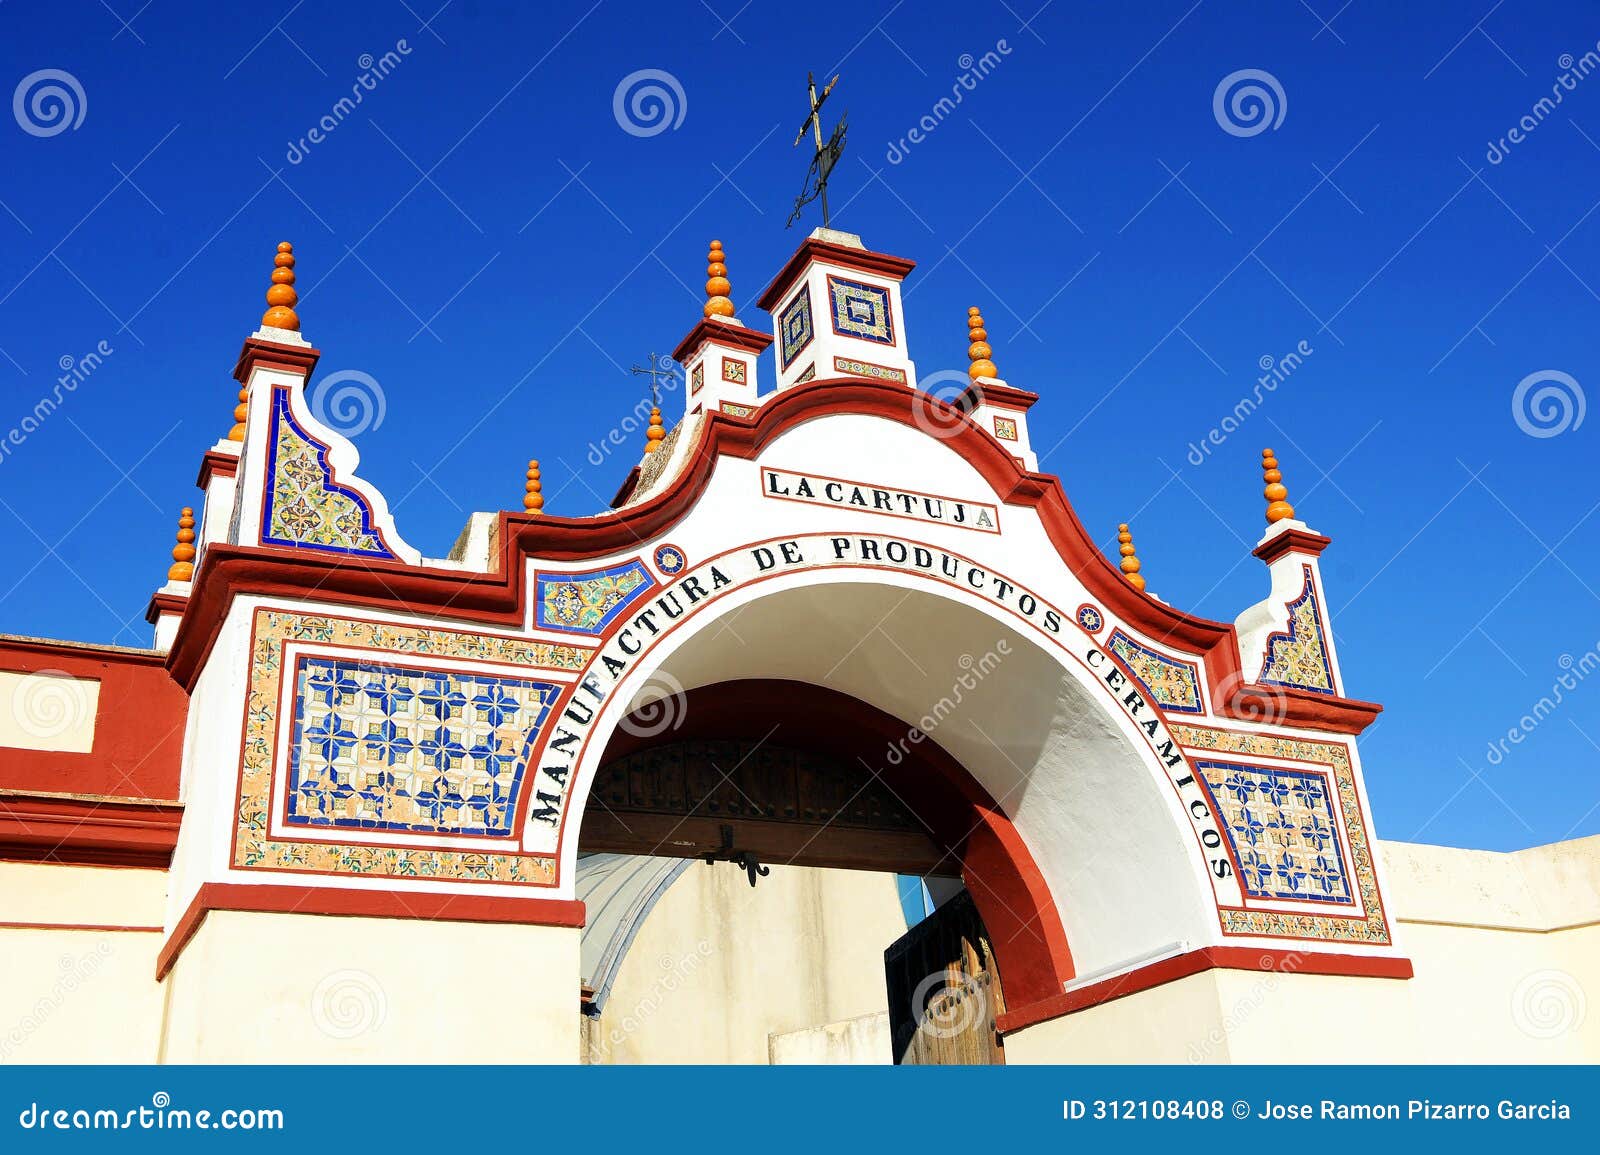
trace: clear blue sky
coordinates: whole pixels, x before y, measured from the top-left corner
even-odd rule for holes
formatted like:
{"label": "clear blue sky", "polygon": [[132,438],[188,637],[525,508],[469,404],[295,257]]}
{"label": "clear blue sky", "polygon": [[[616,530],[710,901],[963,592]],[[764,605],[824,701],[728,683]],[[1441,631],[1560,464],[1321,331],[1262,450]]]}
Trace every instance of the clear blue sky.
{"label": "clear blue sky", "polygon": [[[627,465],[584,458],[641,392],[625,366],[675,344],[697,316],[706,240],[723,239],[742,316],[802,235],[783,224],[804,169],[793,140],[807,71],[844,73],[832,107],[850,110],[849,150],[835,181],[836,225],[917,261],[905,307],[921,372],[964,367],[964,308],[983,304],[1003,376],[1042,395],[1031,416],[1035,444],[1105,548],[1131,519],[1152,589],[1182,608],[1226,620],[1265,594],[1265,572],[1247,553],[1262,528],[1258,449],[1277,447],[1300,516],[1335,540],[1323,561],[1349,692],[1387,707],[1361,745],[1381,836],[1507,849],[1600,831],[1600,675],[1581,682],[1497,761],[1487,750],[1600,642],[1599,416],[1549,438],[1524,433],[1511,409],[1519,381],[1548,369],[1600,390],[1600,76],[1580,78],[1546,114],[1533,107],[1600,37],[1600,10],[1578,3],[1055,3],[867,4],[806,9],[726,1],[537,6],[464,0],[262,7],[177,0],[15,0],[0,7],[0,88],[45,68],[71,73],[87,102],[78,127],[39,137],[0,115],[0,427],[13,428],[54,385],[61,363],[107,342],[114,351],[49,420],[0,460],[0,630],[145,645],[144,602],[163,576],[177,508],[190,501],[200,453],[231,425],[233,358],[260,314],[274,242],[296,242],[305,334],[324,352],[319,374],[360,368],[382,384],[385,420],[361,436],[362,472],[389,494],[404,534],[427,554],[443,554],[470,510],[515,505],[525,458],[542,457],[553,514],[603,509]],[[670,72],[684,92],[682,123],[650,137],[624,132],[612,110],[618,81],[641,68]],[[1284,93],[1282,122],[1251,136],[1223,131],[1212,104],[1220,80],[1243,68],[1269,72]],[[1262,357],[1280,358],[1304,341],[1313,352],[1202,465],[1189,451],[1253,389]],[[380,56],[403,39],[409,51],[353,113],[294,165],[285,153],[358,82],[364,53]],[[942,118],[933,107],[986,51],[1000,61]],[[927,114],[938,126],[890,163],[891,145]],[[1491,165],[1485,152],[1527,115],[1535,126]]]}

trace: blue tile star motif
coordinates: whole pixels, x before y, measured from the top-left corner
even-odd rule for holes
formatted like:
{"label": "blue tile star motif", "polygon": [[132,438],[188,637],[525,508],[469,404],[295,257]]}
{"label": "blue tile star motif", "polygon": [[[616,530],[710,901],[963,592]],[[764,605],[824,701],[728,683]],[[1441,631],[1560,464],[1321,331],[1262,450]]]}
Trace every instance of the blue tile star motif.
{"label": "blue tile star motif", "polygon": [[1353,905],[1354,900],[1342,853],[1336,820],[1326,781],[1319,773],[1200,760],[1196,764],[1213,799],[1238,867],[1246,894],[1255,898]]}
{"label": "blue tile star motif", "polygon": [[527,775],[530,755],[562,687],[557,683],[508,676],[423,669],[343,658],[304,657],[297,671],[284,820],[291,825],[429,834],[510,836]]}

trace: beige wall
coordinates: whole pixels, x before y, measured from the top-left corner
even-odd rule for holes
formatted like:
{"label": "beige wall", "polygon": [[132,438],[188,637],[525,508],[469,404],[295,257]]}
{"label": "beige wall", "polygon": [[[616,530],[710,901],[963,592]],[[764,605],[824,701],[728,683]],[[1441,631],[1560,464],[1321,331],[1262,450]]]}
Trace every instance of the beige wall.
{"label": "beige wall", "polygon": [[1390,909],[1397,919],[1399,946],[1412,960],[1416,975],[1411,981],[1221,970],[1206,972],[1017,1032],[1006,1039],[1007,1062],[1282,1062],[1515,1063],[1600,1061],[1600,837],[1499,854],[1399,843],[1380,843]]}
{"label": "beige wall", "polygon": [[712,867],[696,863],[687,870],[650,912],[625,958],[593,1036],[591,1061],[599,1063],[768,1063],[770,1056],[769,1036],[828,1024],[886,1010],[887,1001],[882,951],[906,930],[893,875],[777,866],[752,889],[743,870],[725,862]]}
{"label": "beige wall", "polygon": [[320,1062],[571,1063],[579,1060],[578,930],[539,926],[218,911],[208,915],[167,979],[167,1021],[160,1059],[176,1063],[253,1062]]}
{"label": "beige wall", "polygon": [[73,927],[141,927],[160,926],[165,874],[159,871],[0,862],[0,925],[0,948],[0,1063],[115,1062],[154,1062],[161,1015],[161,991],[152,979],[162,935],[146,930],[84,930]]}

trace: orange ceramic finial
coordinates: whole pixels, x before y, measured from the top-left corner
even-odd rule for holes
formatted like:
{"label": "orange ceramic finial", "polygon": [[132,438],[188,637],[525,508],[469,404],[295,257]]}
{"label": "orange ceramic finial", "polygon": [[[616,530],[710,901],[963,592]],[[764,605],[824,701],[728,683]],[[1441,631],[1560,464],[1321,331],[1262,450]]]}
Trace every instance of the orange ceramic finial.
{"label": "orange ceramic finial", "polygon": [[652,407],[647,435],[646,454],[655,452],[666,435],[659,407]]}
{"label": "orange ceramic finial", "polygon": [[969,376],[975,380],[980,377],[997,378],[997,369],[991,358],[993,349],[987,342],[987,334],[982,316],[978,307],[970,307],[969,312]]}
{"label": "orange ceramic finial", "polygon": [[1269,448],[1262,451],[1262,464],[1264,480],[1266,484],[1262,494],[1269,502],[1266,512],[1266,519],[1269,525],[1285,519],[1292,519],[1295,515],[1294,509],[1287,501],[1287,489],[1282,483],[1282,476],[1274,450]]}
{"label": "orange ceramic finial", "polygon": [[539,514],[544,504],[540,474],[539,464],[537,460],[529,460],[526,476],[525,495],[523,502],[526,513],[531,516]]}
{"label": "orange ceramic finial", "polygon": [[248,412],[248,391],[246,387],[241,387],[238,394],[238,399],[234,413],[235,423],[227,436],[228,441],[243,442],[245,438],[245,423]]}
{"label": "orange ceramic finial", "polygon": [[713,240],[709,246],[706,289],[708,299],[704,307],[704,315],[708,318],[714,316],[733,317],[736,309],[730,297],[731,285],[726,275],[727,271],[721,240]]}
{"label": "orange ceramic finial", "polygon": [[300,328],[300,321],[293,308],[298,299],[294,287],[295,277],[294,270],[295,260],[289,241],[278,244],[271,284],[265,296],[270,308],[263,314],[262,326],[298,332]]}
{"label": "orange ceramic finial", "polygon": [[168,580],[186,583],[192,579],[194,571],[193,560],[196,556],[194,527],[195,523],[193,508],[185,507],[179,520],[179,528],[176,539],[177,543],[172,550],[173,563],[168,570]]}
{"label": "orange ceramic finial", "polygon": [[1118,540],[1120,544],[1119,551],[1121,555],[1120,568],[1129,583],[1142,592],[1146,584],[1144,577],[1140,575],[1141,563],[1136,554],[1128,524],[1124,523],[1119,525]]}

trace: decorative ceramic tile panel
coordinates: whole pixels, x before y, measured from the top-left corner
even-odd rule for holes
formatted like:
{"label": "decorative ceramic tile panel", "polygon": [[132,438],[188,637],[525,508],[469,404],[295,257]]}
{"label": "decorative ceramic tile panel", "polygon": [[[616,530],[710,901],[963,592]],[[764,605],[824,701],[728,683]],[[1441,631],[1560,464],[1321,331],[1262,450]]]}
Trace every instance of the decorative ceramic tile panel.
{"label": "decorative ceramic tile panel", "polygon": [[698,392],[703,386],[704,380],[704,364],[702,362],[695,365],[691,378],[691,396]]}
{"label": "decorative ceramic tile panel", "polygon": [[1091,634],[1099,632],[1105,624],[1103,616],[1099,609],[1092,605],[1084,604],[1077,611],[1076,619],[1080,626]]}
{"label": "decorative ceramic tile panel", "polygon": [[830,276],[827,280],[833,329],[838,334],[883,344],[894,344],[895,337],[889,289]]}
{"label": "decorative ceramic tile panel", "polygon": [[744,384],[747,379],[747,368],[745,362],[731,358],[722,358],[722,379],[726,382]]}
{"label": "decorative ceramic tile panel", "polygon": [[852,375],[874,379],[893,381],[902,384],[907,383],[907,375],[903,370],[879,365],[852,358],[834,357],[834,367],[836,371]]}
{"label": "decorative ceramic tile panel", "polygon": [[656,583],[641,562],[636,559],[608,569],[574,574],[537,573],[536,578],[536,624],[542,628],[599,636],[634,601]]}
{"label": "decorative ceramic tile panel", "polygon": [[783,309],[779,319],[782,365],[786,369],[799,353],[811,343],[814,333],[809,293],[808,289],[804,289]]}
{"label": "decorative ceramic tile panel", "polygon": [[270,545],[310,549],[338,554],[385,558],[396,557],[375,529],[373,511],[367,500],[353,489],[335,483],[327,459],[329,447],[309,436],[296,422],[290,408],[288,388],[273,389],[269,430],[269,449],[262,519],[262,543]]}
{"label": "decorative ceramic tile panel", "polygon": [[547,681],[413,667],[353,659],[305,657],[298,664],[287,778],[286,823],[293,825],[415,832],[439,835],[478,834],[509,837],[528,762],[550,708],[562,692],[559,684]]}
{"label": "decorative ceramic tile panel", "polygon": [[999,439],[1014,441],[1018,440],[1018,430],[1016,422],[1013,418],[998,416],[994,416],[993,423],[995,435]]}
{"label": "decorative ceramic tile panel", "polygon": [[815,364],[813,363],[796,376],[794,383],[797,384],[807,382],[815,378],[816,372]]}
{"label": "decorative ceramic tile panel", "polygon": [[1352,905],[1354,901],[1346,871],[1326,774],[1224,762],[1196,761],[1216,803],[1247,894],[1256,898],[1302,900]]}
{"label": "decorative ceramic tile panel", "polygon": [[1359,901],[1359,911],[1351,914],[1297,913],[1254,909],[1224,908],[1219,911],[1224,932],[1232,935],[1281,937],[1382,945],[1393,943],[1376,877],[1372,847],[1363,816],[1349,748],[1342,743],[1313,741],[1174,723],[1172,730],[1175,740],[1189,751],[1241,756],[1247,759],[1270,758],[1310,764],[1318,770],[1326,770],[1334,788],[1330,802],[1353,877],[1350,882]]}
{"label": "decorative ceramic tile panel", "polygon": [[1139,643],[1118,629],[1113,631],[1107,644],[1109,649],[1126,664],[1149,697],[1166,711],[1197,714],[1204,712],[1200,693],[1197,667],[1162,654]]}
{"label": "decorative ceramic tile panel", "polygon": [[[294,678],[294,669],[285,670],[284,648],[291,643],[307,648],[301,656],[341,662],[361,659],[348,650],[370,651],[373,662],[400,665],[404,656],[417,655],[419,667],[440,658],[476,661],[495,666],[579,673],[593,655],[588,647],[259,608],[254,617],[233,861],[235,868],[338,874],[551,885],[556,871],[554,859],[521,854],[486,839],[485,850],[464,851],[394,844],[421,835],[383,831],[374,826],[367,832],[328,825],[305,829],[306,841],[271,834],[274,774],[287,775],[294,739],[294,718],[287,708],[279,720],[284,677]],[[339,653],[316,652],[338,648]]]}
{"label": "decorative ceramic tile panel", "polygon": [[724,401],[720,405],[721,412],[740,417],[751,417],[756,411],[756,407],[737,403]]}
{"label": "decorative ceramic tile panel", "polygon": [[1304,588],[1297,598],[1288,604],[1289,616],[1288,629],[1269,635],[1260,682],[1333,694],[1334,684],[1311,566],[1304,565]]}
{"label": "decorative ceramic tile panel", "polygon": [[654,553],[654,560],[657,567],[663,574],[673,577],[682,572],[687,566],[686,557],[682,550],[673,545],[665,544],[658,547]]}

